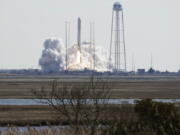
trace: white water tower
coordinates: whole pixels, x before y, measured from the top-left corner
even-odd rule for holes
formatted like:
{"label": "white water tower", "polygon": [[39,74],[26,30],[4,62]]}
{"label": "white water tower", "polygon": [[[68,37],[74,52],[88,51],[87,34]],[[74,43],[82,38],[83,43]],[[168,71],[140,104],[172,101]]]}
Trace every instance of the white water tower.
{"label": "white water tower", "polygon": [[125,45],[124,28],[124,23],[123,10],[122,6],[119,2],[115,2],[113,5],[112,16],[111,33],[110,44],[110,49],[109,64],[109,68],[115,70],[113,71],[121,72],[125,72],[127,71],[126,62],[126,49]]}

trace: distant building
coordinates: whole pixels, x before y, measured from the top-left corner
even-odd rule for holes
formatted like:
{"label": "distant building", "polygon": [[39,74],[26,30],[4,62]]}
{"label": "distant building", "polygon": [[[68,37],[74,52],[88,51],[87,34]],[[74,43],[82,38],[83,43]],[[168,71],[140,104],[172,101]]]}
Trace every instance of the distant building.
{"label": "distant building", "polygon": [[147,72],[147,73],[152,74],[154,74],[156,71],[152,68],[150,68]]}
{"label": "distant building", "polygon": [[145,74],[145,69],[137,69],[138,74]]}

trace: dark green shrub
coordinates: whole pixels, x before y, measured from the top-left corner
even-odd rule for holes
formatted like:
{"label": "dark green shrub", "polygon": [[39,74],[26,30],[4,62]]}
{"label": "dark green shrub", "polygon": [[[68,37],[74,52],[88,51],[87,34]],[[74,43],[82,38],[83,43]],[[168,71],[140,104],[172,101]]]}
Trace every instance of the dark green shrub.
{"label": "dark green shrub", "polygon": [[176,135],[180,134],[180,132],[179,117],[175,108],[174,104],[170,103],[155,102],[150,99],[143,99],[145,100],[137,101],[135,108],[135,112],[136,112],[140,123],[144,129],[150,129],[158,135]]}

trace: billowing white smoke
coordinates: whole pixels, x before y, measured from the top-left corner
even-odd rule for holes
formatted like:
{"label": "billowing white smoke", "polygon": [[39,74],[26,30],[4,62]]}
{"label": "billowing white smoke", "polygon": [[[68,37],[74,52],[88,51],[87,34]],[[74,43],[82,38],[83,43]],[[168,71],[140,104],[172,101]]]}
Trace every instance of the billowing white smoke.
{"label": "billowing white smoke", "polygon": [[[42,53],[42,56],[39,61],[39,65],[40,65],[42,70],[46,72],[52,72],[61,71],[65,69],[66,69],[65,54],[65,49],[64,45],[60,39],[52,38],[50,39],[45,40],[44,45],[44,49]],[[81,53],[78,46],[76,45],[74,45],[69,48],[68,49],[68,58],[67,69],[70,70],[75,70],[94,69],[94,60],[93,47],[92,47],[89,45],[82,45],[81,48]],[[100,71],[106,71],[107,69],[107,56],[105,52],[100,48],[96,46],[95,57],[95,70]]]}
{"label": "billowing white smoke", "polygon": [[44,50],[42,51],[42,55],[40,59],[39,60],[39,65],[40,65],[42,70],[46,72],[56,72],[60,70],[63,70],[64,68],[65,57],[64,52],[64,46],[61,40],[60,39],[52,38],[50,39],[45,40],[44,45]]}
{"label": "billowing white smoke", "polygon": [[68,69],[71,70],[75,70],[73,69],[79,70],[90,69],[94,69],[94,57],[95,59],[95,70],[100,71],[106,71],[107,69],[107,59],[105,51],[101,50],[103,49],[96,46],[95,49],[95,58],[94,55],[94,48],[89,45],[82,45],[81,48],[81,54],[77,45],[74,45],[68,49]]}

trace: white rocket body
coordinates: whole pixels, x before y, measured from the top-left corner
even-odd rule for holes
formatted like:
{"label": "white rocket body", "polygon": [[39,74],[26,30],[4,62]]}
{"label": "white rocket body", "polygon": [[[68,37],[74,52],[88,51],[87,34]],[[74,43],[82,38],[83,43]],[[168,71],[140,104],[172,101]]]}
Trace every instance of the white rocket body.
{"label": "white rocket body", "polygon": [[82,19],[78,18],[78,22],[77,31],[77,44],[79,48],[80,53],[81,51],[81,20]]}

